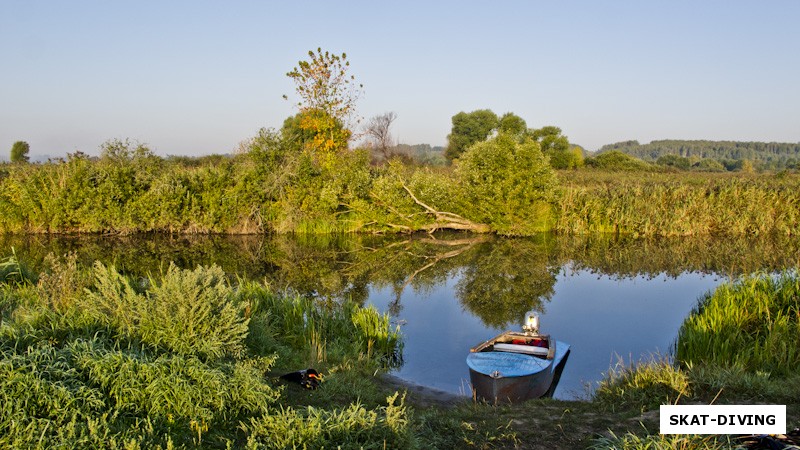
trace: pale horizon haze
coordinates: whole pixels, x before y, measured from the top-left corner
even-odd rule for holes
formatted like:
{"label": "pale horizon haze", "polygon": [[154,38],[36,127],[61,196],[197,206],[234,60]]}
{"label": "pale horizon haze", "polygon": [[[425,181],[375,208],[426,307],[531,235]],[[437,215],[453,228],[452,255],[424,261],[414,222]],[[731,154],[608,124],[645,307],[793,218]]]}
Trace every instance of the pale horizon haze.
{"label": "pale horizon haze", "polygon": [[32,156],[62,157],[77,150],[96,155],[101,144],[113,138],[142,142],[161,155],[200,155],[232,152],[242,141],[255,135],[261,127],[279,128],[285,118],[295,113],[294,83],[285,74],[316,48],[349,56],[350,72],[365,88],[356,108],[363,119],[392,110],[398,115],[391,131],[399,143],[445,145],[454,113],[489,108],[499,115],[511,111],[525,119],[529,127],[558,126],[571,141],[593,152],[606,144],[627,140],[692,139],[781,142],[800,142],[800,2],[796,1],[509,1],[369,2],[167,1],[136,2],[0,0],[0,158],[6,159],[14,141],[28,141]]}

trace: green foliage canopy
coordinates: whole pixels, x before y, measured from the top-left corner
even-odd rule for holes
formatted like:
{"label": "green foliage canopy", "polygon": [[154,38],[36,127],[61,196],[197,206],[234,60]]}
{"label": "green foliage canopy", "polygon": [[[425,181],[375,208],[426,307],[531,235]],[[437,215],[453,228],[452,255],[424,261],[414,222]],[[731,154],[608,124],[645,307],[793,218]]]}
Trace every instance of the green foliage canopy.
{"label": "green foliage canopy", "polygon": [[527,130],[527,125],[525,120],[513,113],[509,112],[501,116],[498,122],[497,129],[499,133],[506,133],[506,134],[522,136]]}
{"label": "green foliage canopy", "polygon": [[448,143],[445,153],[445,157],[451,161],[461,156],[467,148],[478,142],[486,140],[492,132],[498,125],[498,116],[490,110],[486,109],[469,112],[471,113],[460,112],[452,117],[452,130],[448,137]]}
{"label": "green foliage canopy", "polygon": [[530,137],[540,144],[543,153],[550,159],[550,163],[553,168],[560,169],[572,169],[580,167],[583,163],[583,156],[581,151],[570,146],[568,138],[562,134],[562,130],[554,126],[546,126],[539,129],[531,129],[528,133]]}
{"label": "green foliage canopy", "polygon": [[479,222],[489,224],[500,234],[528,234],[532,232],[544,230],[550,217],[550,208],[557,200],[557,179],[546,158],[541,151],[538,143],[528,140],[521,142],[514,137],[506,134],[500,134],[495,138],[473,145],[459,159],[456,169],[456,175],[464,192],[467,203],[471,205],[470,218]]}
{"label": "green foliage canopy", "polygon": [[28,143],[24,141],[16,141],[12,146],[10,153],[10,162],[29,162],[29,157],[28,155],[30,148]]}

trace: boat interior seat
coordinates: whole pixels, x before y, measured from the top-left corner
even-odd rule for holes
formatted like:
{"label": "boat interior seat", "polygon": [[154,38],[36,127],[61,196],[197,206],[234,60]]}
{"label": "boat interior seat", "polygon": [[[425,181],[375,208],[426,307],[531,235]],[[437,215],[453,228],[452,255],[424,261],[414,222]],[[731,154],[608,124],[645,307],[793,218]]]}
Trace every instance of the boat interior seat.
{"label": "boat interior seat", "polygon": [[506,343],[494,343],[494,350],[497,351],[520,353],[538,356],[547,357],[550,350],[546,347],[538,347],[529,345],[525,345]]}

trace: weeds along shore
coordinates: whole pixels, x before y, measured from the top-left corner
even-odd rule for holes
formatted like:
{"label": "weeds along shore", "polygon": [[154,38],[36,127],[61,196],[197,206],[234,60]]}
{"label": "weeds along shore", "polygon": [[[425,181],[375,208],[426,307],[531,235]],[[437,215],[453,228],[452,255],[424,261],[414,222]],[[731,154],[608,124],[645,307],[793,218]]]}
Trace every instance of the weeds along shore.
{"label": "weeds along shore", "polygon": [[[389,324],[388,316],[349,303],[324,305],[294,295],[274,293],[261,284],[230,279],[216,266],[185,270],[172,266],[163,274],[147,278],[129,278],[112,267],[97,264],[88,270],[76,266],[74,259],[52,260],[47,271],[34,276],[11,256],[1,264],[2,322],[0,329],[0,448],[269,448],[343,446],[353,448],[387,445],[392,448],[407,448],[411,439],[408,414],[401,395],[379,396],[369,379],[394,363],[401,349],[398,331]],[[277,375],[311,366],[323,373],[324,389],[305,392],[299,386],[282,384]]]}

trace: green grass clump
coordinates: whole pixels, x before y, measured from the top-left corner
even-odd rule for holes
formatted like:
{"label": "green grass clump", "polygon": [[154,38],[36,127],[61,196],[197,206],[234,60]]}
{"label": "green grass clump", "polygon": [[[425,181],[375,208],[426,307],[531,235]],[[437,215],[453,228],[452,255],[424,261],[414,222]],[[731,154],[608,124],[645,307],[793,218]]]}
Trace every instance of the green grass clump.
{"label": "green grass clump", "polygon": [[634,409],[647,410],[654,409],[663,404],[672,404],[681,397],[687,396],[691,393],[688,375],[672,364],[666,359],[654,360],[634,365],[620,362],[608,372],[607,376],[601,381],[594,393],[594,400],[600,406],[610,410],[624,409]]}
{"label": "green grass clump", "polygon": [[414,444],[408,425],[409,421],[403,399],[396,394],[387,398],[387,405],[369,411],[359,404],[353,404],[346,408],[335,410],[326,410],[310,407],[301,412],[294,409],[289,408],[268,416],[262,416],[241,426],[248,436],[246,448],[251,449],[319,448],[364,449],[409,448]]}
{"label": "green grass clump", "polygon": [[20,262],[13,247],[12,248],[12,254],[0,260],[0,283],[4,284],[15,283],[36,282],[36,277],[26,265]]}
{"label": "green grass clump", "polygon": [[612,432],[607,436],[595,439],[590,446],[590,450],[723,450],[735,448],[727,437],[691,435],[648,435],[642,436],[629,432],[618,436]]}
{"label": "green grass clump", "polygon": [[800,365],[800,278],[794,273],[785,273],[779,276],[754,276],[729,285],[720,286],[714,293],[703,298],[694,312],[686,319],[679,332],[676,347],[676,359],[686,365],[709,365],[727,368],[740,368],[749,373],[765,372],[777,378],[792,375]]}
{"label": "green grass clump", "polygon": [[114,269],[97,263],[93,269],[96,278],[95,289],[85,295],[84,310],[106,321],[108,325],[122,333],[126,338],[139,340],[144,344],[182,354],[192,355],[196,354],[206,358],[218,358],[223,356],[240,354],[244,350],[243,342],[248,330],[248,319],[244,317],[242,304],[233,303],[234,290],[227,285],[224,272],[217,266],[206,268],[200,267],[193,271],[179,269],[172,264],[162,278],[148,280],[148,289],[143,292],[127,278]]}

